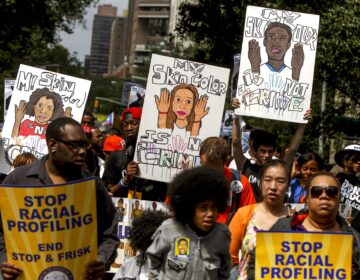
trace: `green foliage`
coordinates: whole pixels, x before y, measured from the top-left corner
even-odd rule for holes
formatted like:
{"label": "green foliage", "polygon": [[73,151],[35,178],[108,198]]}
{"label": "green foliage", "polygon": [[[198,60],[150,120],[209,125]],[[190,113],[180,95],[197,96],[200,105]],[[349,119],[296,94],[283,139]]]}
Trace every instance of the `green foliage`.
{"label": "green foliage", "polygon": [[[181,38],[189,38],[193,40],[192,51],[188,53],[188,59],[210,63],[216,63],[232,69],[233,63],[233,55],[240,52],[241,48],[246,8],[249,5],[267,7],[300,12],[320,14],[320,26],[313,91],[312,106],[314,118],[311,125],[307,126],[306,134],[303,139],[304,149],[316,150],[320,131],[324,134],[327,147],[329,146],[330,138],[341,139],[344,134],[341,127],[336,120],[345,113],[345,110],[359,118],[360,112],[360,101],[358,91],[358,82],[360,78],[359,61],[360,39],[359,41],[360,13],[360,0],[339,0],[335,1],[319,0],[315,1],[297,0],[279,0],[275,1],[249,0],[240,1],[230,0],[213,1],[209,0],[199,0],[197,4],[190,2],[182,3],[180,13],[180,22],[177,26],[175,35]],[[279,136],[280,145],[287,146],[295,129],[293,125],[283,122],[270,121],[251,118],[247,119],[252,125],[265,127]],[[320,113],[320,105],[323,81],[326,81],[326,92],[327,96],[326,109],[324,113]]]}
{"label": "green foliage", "polygon": [[42,50],[46,50],[49,44],[54,44],[58,42],[57,32],[64,31],[69,33],[73,32],[76,22],[82,22],[87,8],[97,0],[33,0],[29,1],[11,0],[4,0],[0,2],[0,16],[3,20],[0,30],[0,73],[4,73],[4,71],[8,71],[9,73],[18,67],[17,61],[25,62],[24,60],[32,60],[38,58],[34,55],[42,54]]}

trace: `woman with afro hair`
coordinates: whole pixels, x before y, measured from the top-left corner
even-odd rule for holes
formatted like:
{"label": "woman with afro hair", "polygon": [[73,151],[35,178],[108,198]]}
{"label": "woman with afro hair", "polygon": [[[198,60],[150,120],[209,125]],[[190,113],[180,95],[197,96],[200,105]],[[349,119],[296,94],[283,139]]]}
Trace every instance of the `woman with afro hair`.
{"label": "woman with afro hair", "polygon": [[[27,137],[30,136],[38,136],[42,139],[45,139],[46,128],[51,121],[57,118],[65,116],[66,117],[72,117],[71,111],[71,107],[67,107],[64,112],[64,108],[63,102],[59,94],[55,92],[52,92],[47,88],[38,89],[32,93],[28,102],[24,100],[20,100],[19,105],[15,105],[15,121],[12,132],[12,137],[15,138],[19,136]],[[28,118],[23,119],[26,114]]]}
{"label": "woman with afro hair", "polygon": [[161,225],[163,221],[169,218],[169,215],[162,211],[156,211],[146,210],[138,217],[133,220],[131,229],[129,233],[130,245],[134,250],[139,250],[140,254],[129,259],[125,261],[125,262],[114,276],[113,280],[132,279],[145,279],[146,275],[148,271],[148,268],[145,256],[145,252],[152,242],[151,238],[157,228]]}
{"label": "woman with afro hair", "polygon": [[148,279],[228,279],[231,265],[229,250],[230,234],[226,225],[215,222],[218,213],[226,208],[229,190],[224,175],[221,171],[209,166],[203,166],[183,171],[176,176],[170,185],[168,195],[173,218],[167,220],[158,228],[153,237],[153,242],[146,251],[149,268]]}

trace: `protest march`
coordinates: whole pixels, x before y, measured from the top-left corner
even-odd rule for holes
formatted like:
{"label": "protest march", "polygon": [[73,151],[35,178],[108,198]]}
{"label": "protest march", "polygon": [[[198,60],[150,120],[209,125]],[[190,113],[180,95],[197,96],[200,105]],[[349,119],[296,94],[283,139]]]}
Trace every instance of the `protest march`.
{"label": "protest march", "polygon": [[[360,279],[360,138],[343,142],[342,148],[332,148],[331,160],[305,143],[315,122],[315,100],[323,98],[315,95],[315,79],[321,17],[316,14],[247,5],[244,20],[242,40],[238,47],[241,52],[232,54],[233,68],[222,65],[217,61],[195,60],[168,52],[151,52],[148,62],[148,70],[144,79],[123,78],[117,100],[102,96],[92,96],[92,90],[99,85],[84,75],[67,74],[24,62],[19,63],[16,76],[4,78],[4,123],[1,130],[0,155],[0,265],[1,279],[77,280],[168,279],[218,280],[273,279]],[[100,112],[102,101],[112,103],[116,110]],[[277,122],[285,125],[292,136],[287,138],[276,127]],[[108,87],[119,86],[111,82]],[[143,3],[144,14],[148,11]]]}

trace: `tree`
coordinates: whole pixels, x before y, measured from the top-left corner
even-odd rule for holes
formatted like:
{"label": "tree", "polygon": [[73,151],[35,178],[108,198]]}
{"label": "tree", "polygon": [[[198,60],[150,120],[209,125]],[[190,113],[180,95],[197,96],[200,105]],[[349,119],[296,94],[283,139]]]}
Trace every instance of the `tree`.
{"label": "tree", "polygon": [[[360,115],[360,100],[358,96],[358,82],[360,78],[359,61],[360,42],[358,38],[358,31],[360,27],[360,0],[342,0],[332,1],[320,0],[316,1],[296,0],[278,0],[273,2],[258,0],[246,0],[242,1],[228,0],[213,1],[209,0],[200,0],[196,3],[190,1],[182,4],[180,8],[180,21],[177,25],[175,35],[181,38],[190,38],[193,42],[193,56],[187,59],[211,63],[216,63],[229,68],[233,65],[233,55],[241,51],[245,14],[247,5],[259,6],[301,12],[320,14],[320,26],[313,91],[313,99],[312,106],[314,111],[315,119],[308,134],[305,138],[308,147],[316,148],[320,129],[319,120],[323,121],[323,130],[328,138],[335,137],[341,128],[337,125],[336,118],[343,115],[345,109],[357,117]],[[266,126],[270,130],[280,132],[283,137],[282,143],[287,143],[293,131],[286,123],[261,121],[262,126]],[[324,80],[327,86],[327,110],[320,116],[320,103],[322,87]],[[260,120],[249,120],[259,126]]]}
{"label": "tree", "polygon": [[32,57],[32,53],[47,49],[49,44],[54,44],[58,42],[57,32],[64,31],[68,33],[72,33],[76,23],[81,22],[82,24],[87,7],[98,0],[34,0],[30,1],[8,0],[4,0],[0,2],[0,16],[3,20],[0,31],[0,73],[6,71],[10,71],[18,67],[14,61],[23,61],[24,58],[28,59]]}

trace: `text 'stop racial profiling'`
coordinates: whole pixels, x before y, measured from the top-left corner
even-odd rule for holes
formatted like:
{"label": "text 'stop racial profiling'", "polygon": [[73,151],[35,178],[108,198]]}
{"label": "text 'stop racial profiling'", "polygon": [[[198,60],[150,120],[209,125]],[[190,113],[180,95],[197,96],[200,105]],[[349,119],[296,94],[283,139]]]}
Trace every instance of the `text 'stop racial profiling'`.
{"label": "text 'stop racial profiling'", "polygon": [[30,232],[34,233],[39,232],[55,232],[67,230],[85,226],[91,224],[93,220],[93,217],[91,213],[87,213],[82,215],[76,210],[75,205],[61,205],[66,201],[67,197],[66,194],[58,194],[60,195],[36,196],[24,196],[24,208],[19,208],[18,210],[19,220],[8,220],[6,224],[8,231],[26,232]]}

